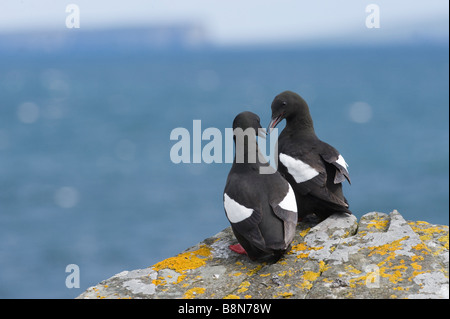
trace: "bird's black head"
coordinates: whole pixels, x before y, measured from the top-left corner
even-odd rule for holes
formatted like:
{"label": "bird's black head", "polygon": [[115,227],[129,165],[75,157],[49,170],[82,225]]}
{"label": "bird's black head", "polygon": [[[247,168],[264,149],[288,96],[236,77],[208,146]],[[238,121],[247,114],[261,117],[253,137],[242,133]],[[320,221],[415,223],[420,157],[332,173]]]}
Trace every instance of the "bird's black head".
{"label": "bird's black head", "polygon": [[244,131],[249,128],[253,128],[256,136],[258,133],[259,129],[261,129],[260,119],[259,116],[254,113],[248,111],[244,111],[244,112],[239,113],[235,118],[233,122],[233,129],[235,132],[236,128],[240,128]]}
{"label": "bird's black head", "polygon": [[267,130],[268,134],[275,127],[284,119],[286,119],[288,123],[292,119],[296,118],[301,123],[307,126],[310,124],[312,127],[312,120],[309,112],[309,108],[305,100],[301,96],[294,92],[290,91],[284,91],[275,97],[271,105],[272,113],[271,121]]}
{"label": "bird's black head", "polygon": [[257,135],[265,139],[265,133],[260,124],[260,120],[259,116],[251,112],[245,111],[236,116],[233,122],[233,138],[236,145],[235,159],[234,163],[239,164],[252,164],[256,163],[259,165],[263,164],[258,150],[256,137]]}

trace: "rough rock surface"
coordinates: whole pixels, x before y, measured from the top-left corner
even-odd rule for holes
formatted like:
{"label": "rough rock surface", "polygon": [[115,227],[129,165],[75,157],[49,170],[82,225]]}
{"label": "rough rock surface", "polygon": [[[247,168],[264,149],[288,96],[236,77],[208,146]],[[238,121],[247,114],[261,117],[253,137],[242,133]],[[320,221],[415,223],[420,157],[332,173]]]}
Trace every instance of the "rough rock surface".
{"label": "rough rock surface", "polygon": [[237,254],[229,250],[228,245],[237,243],[230,227],[177,255],[162,261],[148,268],[122,272],[86,290],[77,298],[238,298],[242,299],[259,298],[449,298],[449,281],[448,277],[449,261],[449,226],[433,225],[423,221],[407,222],[396,210],[389,214],[374,212],[364,215],[358,223],[354,215],[333,215],[321,223],[311,220],[298,223],[296,236],[288,253],[275,264],[263,264],[251,262],[247,256]]}

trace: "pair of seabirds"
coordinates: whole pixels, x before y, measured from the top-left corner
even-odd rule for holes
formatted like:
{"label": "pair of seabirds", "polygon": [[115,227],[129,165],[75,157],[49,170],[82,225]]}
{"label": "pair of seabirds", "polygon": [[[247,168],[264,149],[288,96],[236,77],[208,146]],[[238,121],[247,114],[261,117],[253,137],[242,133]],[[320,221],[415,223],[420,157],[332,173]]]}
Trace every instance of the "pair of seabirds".
{"label": "pair of seabirds", "polygon": [[[278,171],[273,170],[273,174],[260,174],[261,168],[266,169],[271,166],[260,156],[249,154],[249,150],[260,152],[256,143],[256,135],[261,127],[259,117],[251,112],[243,112],[237,115],[233,123],[233,130],[240,128],[244,131],[251,127],[254,134],[247,134],[238,140],[234,137],[236,145],[235,158],[227,179],[224,191],[224,209],[238,243],[229,248],[238,253],[247,254],[251,260],[262,262],[275,262],[285,253],[294,238],[297,222],[307,215],[313,213],[323,220],[334,213],[351,213],[348,203],[342,192],[342,182],[346,180],[351,183],[345,160],[335,148],[322,141],[316,136],[307,103],[296,93],[287,90],[275,97],[271,105],[272,115],[267,134],[285,118],[286,124],[278,139]],[[241,159],[237,161],[238,151],[242,152]]]}

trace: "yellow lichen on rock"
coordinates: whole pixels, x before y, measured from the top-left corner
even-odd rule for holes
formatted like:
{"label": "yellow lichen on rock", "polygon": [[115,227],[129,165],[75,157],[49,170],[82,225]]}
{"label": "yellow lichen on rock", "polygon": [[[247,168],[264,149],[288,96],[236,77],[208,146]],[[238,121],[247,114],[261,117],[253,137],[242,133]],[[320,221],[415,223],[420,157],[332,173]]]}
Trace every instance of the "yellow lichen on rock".
{"label": "yellow lichen on rock", "polygon": [[248,290],[249,285],[250,287],[250,282],[248,281],[243,281],[239,286],[238,290],[237,291],[238,293],[242,293]]}
{"label": "yellow lichen on rock", "polygon": [[388,278],[390,282],[394,283],[395,284],[399,282],[404,280],[403,275],[405,268],[398,268],[380,267],[379,270],[379,276],[384,278]]}
{"label": "yellow lichen on rock", "polygon": [[310,228],[306,228],[308,229],[305,229],[300,232],[300,236],[302,237],[307,236],[305,235],[309,232]]}
{"label": "yellow lichen on rock", "polygon": [[230,252],[228,247],[236,242],[231,227],[175,256],[162,261],[148,268],[122,272],[86,291],[80,298],[224,298],[229,299],[274,298],[448,298],[448,227],[421,222],[408,222],[396,210],[389,214],[372,212],[363,216],[359,222],[351,215],[333,216],[317,224],[312,219],[298,225],[290,251],[275,263],[253,263],[248,257]]}
{"label": "yellow lichen on rock", "polygon": [[[177,256],[168,258],[156,264],[151,267],[156,271],[168,268],[174,270],[179,273],[184,273],[188,270],[195,269],[205,265],[207,260],[211,255],[211,249],[205,245],[201,245],[200,248],[194,251],[181,253]],[[199,256],[204,257],[208,258],[200,258]]]}
{"label": "yellow lichen on rock", "polygon": [[206,288],[199,287],[195,287],[186,291],[183,297],[185,299],[192,299],[196,297],[197,295],[205,293]]}
{"label": "yellow lichen on rock", "polygon": [[302,288],[307,289],[311,289],[312,285],[313,287],[313,282],[320,276],[320,272],[306,271],[305,270],[302,277],[303,281],[298,285],[295,286],[299,286]]}
{"label": "yellow lichen on rock", "polygon": [[368,254],[369,257],[375,254],[384,255],[388,254],[391,257],[395,256],[395,251],[400,250],[402,245],[401,242],[409,238],[409,236],[404,236],[406,237],[401,238],[390,243],[378,246],[373,246],[367,248],[370,250],[372,251]]}
{"label": "yellow lichen on rock", "polygon": [[240,297],[236,295],[232,294],[230,294],[226,296],[222,299],[240,299]]}
{"label": "yellow lichen on rock", "polygon": [[307,258],[312,250],[316,251],[319,250],[323,249],[323,247],[310,247],[303,242],[300,243],[292,246],[292,247],[288,254],[293,254],[297,253],[297,258]]}
{"label": "yellow lichen on rock", "polygon": [[421,243],[419,244],[418,244],[412,247],[413,249],[417,250],[426,255],[430,251],[428,247],[425,244]]}
{"label": "yellow lichen on rock", "polygon": [[331,267],[322,260],[319,261],[319,265],[320,273],[321,273],[329,269]]}
{"label": "yellow lichen on rock", "polygon": [[251,276],[257,273],[263,266],[263,264],[259,265],[254,268],[249,270],[246,274],[247,276]]}
{"label": "yellow lichen on rock", "polygon": [[442,234],[446,234],[446,235],[448,239],[448,226],[440,225],[432,225],[426,222],[421,221],[418,221],[414,222],[409,222],[408,224],[416,233],[420,234],[420,239],[423,241],[431,240],[434,236]]}
{"label": "yellow lichen on rock", "polygon": [[272,297],[275,298],[290,298],[294,295],[293,294],[292,292],[281,292],[276,294]]}
{"label": "yellow lichen on rock", "polygon": [[352,265],[345,265],[344,267],[347,272],[353,274],[360,274],[363,272],[357,269]]}
{"label": "yellow lichen on rock", "polygon": [[382,230],[386,228],[389,222],[389,220],[380,220],[374,219],[370,221],[367,226],[368,229],[373,228],[377,229],[378,230]]}

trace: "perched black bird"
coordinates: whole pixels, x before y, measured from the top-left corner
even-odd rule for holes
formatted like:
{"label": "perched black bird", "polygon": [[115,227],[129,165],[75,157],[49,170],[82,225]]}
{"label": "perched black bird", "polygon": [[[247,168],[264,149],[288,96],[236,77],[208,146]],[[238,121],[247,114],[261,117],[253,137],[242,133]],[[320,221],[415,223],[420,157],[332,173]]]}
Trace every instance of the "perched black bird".
{"label": "perched black bird", "polygon": [[[290,185],[276,170],[271,167],[261,154],[257,145],[256,136],[261,128],[259,116],[250,112],[242,112],[236,116],[233,123],[234,137],[236,147],[235,158],[227,179],[223,197],[225,212],[236,238],[241,246],[233,245],[229,248],[240,253],[244,253],[243,248],[251,260],[273,262],[279,259],[288,248],[293,239],[298,218],[295,195]],[[271,168],[269,175],[264,169]],[[265,137],[265,133],[259,136]]]}
{"label": "perched black bird", "polygon": [[299,219],[310,213],[316,214],[319,218],[324,219],[335,213],[351,213],[348,203],[342,192],[342,182],[346,179],[350,184],[350,178],[347,168],[348,166],[341,154],[333,147],[319,139],[315,133],[312,120],[307,103],[297,93],[286,91],[275,97],[271,105],[272,113],[272,118],[268,128],[268,134],[281,120],[286,119],[286,125],[278,139],[278,171],[284,176],[294,189],[296,195]]}

